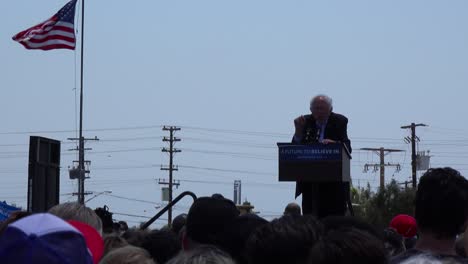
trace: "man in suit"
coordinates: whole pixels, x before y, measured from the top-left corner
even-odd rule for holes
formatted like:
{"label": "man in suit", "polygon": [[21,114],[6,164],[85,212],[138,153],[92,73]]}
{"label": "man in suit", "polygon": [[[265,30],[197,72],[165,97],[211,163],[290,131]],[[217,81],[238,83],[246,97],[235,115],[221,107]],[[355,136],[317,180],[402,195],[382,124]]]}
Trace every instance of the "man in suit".
{"label": "man in suit", "polygon": [[[347,134],[347,129],[348,119],[343,115],[332,112],[333,108],[332,99],[325,95],[317,95],[310,101],[310,107],[311,115],[303,115],[298,117],[294,120],[295,128],[295,133],[293,139],[293,143],[307,144],[308,143],[318,142],[324,144],[343,143],[351,154],[351,148],[350,141]],[[296,182],[296,198],[302,193],[302,206],[303,214],[312,214],[319,218],[322,218],[329,215],[344,215],[346,210],[346,203],[349,198],[349,183],[321,183],[319,184],[307,182]]]}

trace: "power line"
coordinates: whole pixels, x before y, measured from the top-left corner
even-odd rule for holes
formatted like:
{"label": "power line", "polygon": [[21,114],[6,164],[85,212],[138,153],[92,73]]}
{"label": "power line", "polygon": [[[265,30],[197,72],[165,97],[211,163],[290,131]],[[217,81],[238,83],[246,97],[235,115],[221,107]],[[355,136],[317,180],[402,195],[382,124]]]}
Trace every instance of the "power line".
{"label": "power line", "polygon": [[[88,132],[110,131],[134,130],[151,129],[160,128],[163,126],[161,125],[152,125],[148,126],[137,126],[119,127],[107,128],[87,129],[82,130]],[[75,131],[76,130],[72,130],[68,129],[70,130],[54,130],[32,131],[16,131],[4,132],[0,132],[0,135],[12,135],[31,134],[39,134],[66,133],[74,133]]]}
{"label": "power line", "polygon": [[272,175],[272,173],[260,172],[251,171],[241,170],[219,169],[221,168],[203,167],[195,166],[185,165],[179,165],[180,168],[195,169],[201,170],[216,171],[223,172],[236,173],[247,174],[266,175]]}
{"label": "power line", "polygon": [[152,201],[145,200],[139,199],[126,197],[118,195],[111,194],[105,193],[103,194],[106,196],[108,196],[116,198],[121,199],[132,201],[138,202],[145,203],[153,205],[160,205],[162,204]]}
{"label": "power line", "polygon": [[[117,212],[111,212],[115,215],[119,215],[132,217],[139,218],[150,219],[153,217],[148,216],[132,214]],[[166,221],[169,219],[163,218],[158,218],[157,221]]]}
{"label": "power line", "polygon": [[221,151],[207,150],[203,150],[187,148],[183,148],[184,151],[189,152],[206,154],[219,155],[226,155],[232,157],[241,157],[254,159],[269,160],[276,160],[275,158],[271,158],[271,155],[265,155],[252,153],[242,152],[233,152]]}
{"label": "power line", "polygon": [[263,132],[255,131],[235,130],[224,129],[210,128],[195,127],[189,126],[183,126],[184,130],[198,130],[216,133],[240,134],[245,135],[256,136],[260,136],[264,137],[265,136],[269,137],[286,136],[291,136],[291,134],[289,133],[283,133]]}
{"label": "power line", "polygon": [[124,138],[113,138],[102,140],[100,141],[105,142],[122,142],[135,141],[146,140],[161,139],[164,137],[162,136],[150,136],[148,137],[142,137]]}
{"label": "power line", "polygon": [[[291,189],[290,187],[282,185],[279,184],[281,183],[274,184],[276,183],[268,183],[250,182],[244,182],[245,185],[250,186],[255,186],[268,187],[278,189]],[[217,181],[213,181],[193,180],[186,180],[180,179],[181,182],[195,183],[208,184],[214,184],[227,185],[231,186],[232,184],[232,182]]]}
{"label": "power line", "polygon": [[191,141],[208,143],[212,144],[227,145],[242,146],[255,148],[259,148],[276,149],[276,145],[270,144],[259,144],[255,142],[247,141],[236,141],[218,140],[208,139],[189,137],[184,137],[184,141]]}

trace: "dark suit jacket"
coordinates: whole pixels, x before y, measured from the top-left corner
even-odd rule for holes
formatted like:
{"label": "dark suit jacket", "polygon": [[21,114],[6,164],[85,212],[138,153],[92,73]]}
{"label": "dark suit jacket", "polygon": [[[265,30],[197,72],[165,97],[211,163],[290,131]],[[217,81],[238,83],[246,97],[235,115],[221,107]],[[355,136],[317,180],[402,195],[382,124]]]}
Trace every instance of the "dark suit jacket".
{"label": "dark suit jacket", "polygon": [[[324,139],[330,139],[344,143],[350,153],[352,152],[350,141],[347,134],[347,129],[348,119],[343,115],[332,112],[329,117],[327,124],[325,128]],[[312,131],[312,132],[317,131],[316,125],[316,121],[312,115],[305,115],[306,122],[303,134],[305,135],[307,130]],[[302,193],[303,188],[305,184],[311,184],[309,183],[297,182],[296,187],[296,197]],[[300,141],[302,142],[295,142],[305,144],[307,143],[305,137]]]}

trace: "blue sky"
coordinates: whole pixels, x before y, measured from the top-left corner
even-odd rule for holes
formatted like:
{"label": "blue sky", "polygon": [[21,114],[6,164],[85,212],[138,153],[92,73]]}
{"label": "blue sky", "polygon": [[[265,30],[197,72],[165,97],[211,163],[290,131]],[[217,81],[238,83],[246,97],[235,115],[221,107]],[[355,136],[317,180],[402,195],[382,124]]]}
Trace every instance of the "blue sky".
{"label": "blue sky", "polygon": [[[378,186],[378,172],[362,173],[364,163],[378,163],[378,156],[358,149],[364,147],[381,147],[402,149],[407,152],[387,155],[385,161],[402,164],[402,171],[395,173],[393,167],[386,170],[387,182],[393,177],[402,182],[410,176],[410,146],[402,140],[410,132],[399,128],[412,122],[430,125],[416,130],[420,139],[419,150],[431,150],[431,166],[451,166],[468,175],[468,127],[465,121],[468,75],[468,37],[466,12],[468,5],[465,1],[174,1],[120,1],[86,1],[85,19],[84,127],[87,138],[97,136],[101,141],[87,143],[94,151],[86,156],[92,161],[91,174],[85,189],[97,192],[112,190],[112,195],[160,203],[160,187],[156,179],[167,177],[167,172],[158,170],[160,165],[168,163],[168,157],[159,150],[164,147],[162,125],[176,125],[183,129],[175,134],[183,140],[175,146],[181,149],[174,162],[182,167],[173,175],[182,182],[176,193],[190,189],[200,196],[219,192],[231,199],[234,179],[242,179],[243,197],[253,203],[261,214],[268,217],[280,214],[287,203],[293,201],[294,183],[277,183],[276,142],[290,141],[293,131],[293,118],[308,112],[309,99],[315,94],[324,93],[334,98],[334,110],[349,117],[349,134],[354,148],[352,170],[354,184]],[[3,88],[0,105],[3,118],[0,133],[0,199],[26,206],[27,153],[30,134],[62,140],[62,201],[75,200],[68,194],[76,190],[76,183],[68,179],[67,168],[75,157],[66,149],[74,147],[66,138],[75,136],[75,87],[79,87],[79,51],[59,50],[45,52],[27,50],[10,39],[14,34],[46,19],[60,9],[66,2],[57,0],[41,1],[20,0],[1,2],[0,19],[3,29],[0,33],[0,83]],[[107,205],[115,212],[149,217],[157,211],[151,203],[128,200],[103,194],[90,201],[90,207]],[[146,218],[115,215],[116,218],[136,223]],[[190,204],[187,199],[174,214],[184,212]]]}

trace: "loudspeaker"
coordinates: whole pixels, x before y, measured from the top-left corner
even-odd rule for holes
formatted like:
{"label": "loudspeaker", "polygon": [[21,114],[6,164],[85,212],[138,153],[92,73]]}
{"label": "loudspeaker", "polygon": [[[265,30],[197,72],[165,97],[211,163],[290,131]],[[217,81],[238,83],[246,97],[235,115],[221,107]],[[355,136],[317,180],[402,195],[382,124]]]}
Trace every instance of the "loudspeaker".
{"label": "loudspeaker", "polygon": [[59,203],[60,183],[60,141],[36,136],[31,136],[30,139],[29,157],[28,174],[28,211],[33,213],[40,212],[45,212],[50,208]]}

